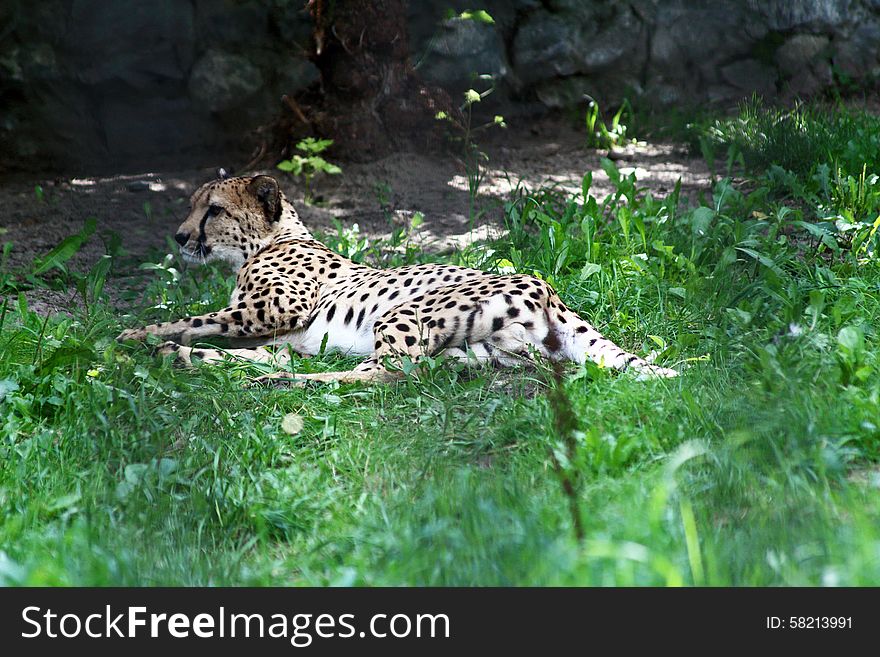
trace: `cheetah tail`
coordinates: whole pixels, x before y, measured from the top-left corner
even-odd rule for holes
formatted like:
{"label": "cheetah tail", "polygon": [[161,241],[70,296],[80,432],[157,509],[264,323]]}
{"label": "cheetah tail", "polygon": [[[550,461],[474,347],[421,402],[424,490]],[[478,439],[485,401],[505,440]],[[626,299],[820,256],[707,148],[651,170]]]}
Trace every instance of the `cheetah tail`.
{"label": "cheetah tail", "polygon": [[592,326],[571,310],[567,309],[567,322],[556,326],[562,343],[562,351],[566,358],[579,363],[589,360],[600,365],[620,370],[629,370],[637,372],[640,378],[655,377],[674,377],[679,375],[676,370],[653,365],[637,355],[627,352],[603,336]]}

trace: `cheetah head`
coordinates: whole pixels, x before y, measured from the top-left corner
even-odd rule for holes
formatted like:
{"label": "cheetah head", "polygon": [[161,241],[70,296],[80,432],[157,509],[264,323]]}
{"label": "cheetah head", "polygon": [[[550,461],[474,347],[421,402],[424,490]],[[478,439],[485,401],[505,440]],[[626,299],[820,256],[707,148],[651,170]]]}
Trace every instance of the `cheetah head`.
{"label": "cheetah head", "polygon": [[291,204],[280,190],[278,182],[270,176],[260,175],[251,177],[223,178],[205,184],[193,193],[190,200],[191,210],[179,228],[175,237],[185,261],[203,263],[214,260],[226,261],[236,268],[240,267],[248,257],[266,246],[281,234],[298,239],[313,239]]}

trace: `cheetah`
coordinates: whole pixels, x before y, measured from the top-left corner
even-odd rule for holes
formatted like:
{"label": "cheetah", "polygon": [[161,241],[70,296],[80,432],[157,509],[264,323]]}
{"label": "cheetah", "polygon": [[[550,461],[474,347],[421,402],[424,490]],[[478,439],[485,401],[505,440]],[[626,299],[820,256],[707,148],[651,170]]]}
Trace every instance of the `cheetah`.
{"label": "cheetah", "polygon": [[[529,275],[500,275],[452,265],[428,264],[381,270],[354,262],[334,252],[313,237],[272,176],[258,175],[249,177],[223,178],[204,184],[190,197],[191,210],[175,236],[183,258],[191,263],[224,260],[237,271],[235,288],[228,306],[215,312],[123,331],[116,339],[144,341],[149,334],[166,339],[159,351],[191,366],[194,357],[206,363],[227,361],[230,357],[282,367],[289,364],[292,352],[308,357],[326,349],[366,357],[354,370],[319,373],[293,373],[283,369],[267,375],[261,380],[302,384],[308,381],[389,382],[402,376],[399,365],[405,357],[416,363],[425,356],[443,355],[456,360],[504,366],[528,363],[538,356],[555,361],[594,362],[620,370],[633,370],[640,376],[673,377],[677,371],[652,364],[616,346],[569,308],[545,281]],[[247,347],[224,349],[192,347],[192,341],[213,335],[249,343]]]}

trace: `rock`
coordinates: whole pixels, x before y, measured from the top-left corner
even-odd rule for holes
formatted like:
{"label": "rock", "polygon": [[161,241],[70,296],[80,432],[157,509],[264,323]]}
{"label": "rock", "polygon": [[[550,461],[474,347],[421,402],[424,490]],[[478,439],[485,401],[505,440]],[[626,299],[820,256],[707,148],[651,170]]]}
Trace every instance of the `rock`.
{"label": "rock", "polygon": [[576,76],[557,80],[550,80],[540,84],[534,89],[538,98],[544,106],[554,109],[575,107],[580,105],[585,106],[596,92],[596,85],[588,78]]}
{"label": "rock", "polygon": [[829,42],[828,37],[806,34],[800,34],[790,38],[781,46],[777,50],[775,54],[775,60],[781,72],[786,75],[792,75],[811,65],[813,61],[828,48]]}
{"label": "rock", "polygon": [[581,50],[586,48],[582,26],[561,16],[539,11],[528,17],[518,31],[513,44],[515,74],[519,81],[527,85],[556,76],[568,76],[579,72],[582,56]]}
{"label": "rock", "polygon": [[855,79],[877,75],[880,64],[880,17],[872,22],[867,22],[857,28],[849,38],[842,38],[836,39],[833,45],[834,53],[832,57],[835,66],[839,68],[841,72]]}
{"label": "rock", "polygon": [[618,60],[626,59],[622,64],[628,68],[641,68],[642,64],[647,56],[645,39],[642,30],[642,23],[632,11],[623,10],[593,38],[585,46],[581,52],[581,71],[586,73],[605,69],[614,65],[619,70]]}
{"label": "rock", "polygon": [[70,64],[79,79],[89,85],[115,84],[119,83],[143,89],[155,84],[157,78],[183,80],[191,65],[194,45],[193,5],[172,0],[122,0],[110,3],[99,0],[73,0],[70,11],[70,20],[61,45],[65,55],[65,63]]}
{"label": "rock", "polygon": [[740,100],[743,96],[743,90],[728,85],[720,84],[715,84],[708,87],[706,91],[707,100],[712,104],[723,105]]}
{"label": "rock", "polygon": [[[209,150],[272,120],[278,114],[280,95],[295,93],[319,79],[317,68],[306,58],[313,26],[304,1],[276,0],[42,0],[38,3],[0,2],[0,96],[4,104],[0,122],[0,161],[30,156],[65,167],[88,162],[111,167],[123,161],[139,168],[156,154],[173,161],[184,152],[211,154]],[[666,106],[710,102],[730,105],[755,91],[764,95],[809,96],[832,85],[832,65],[845,81],[880,79],[880,0],[537,0],[486,0],[481,4],[451,3],[455,10],[481,6],[493,16],[495,24],[445,19],[443,3],[408,3],[409,47],[423,77],[457,94],[473,85],[472,74],[492,74],[503,83],[478,109],[506,115],[514,109],[503,105],[515,93],[520,112],[579,106],[589,94],[606,110],[626,97],[645,96],[648,102]]]}
{"label": "rock", "polygon": [[686,78],[692,75],[688,70],[691,64],[699,68],[707,81],[717,81],[721,65],[739,57],[748,58],[756,42],[767,32],[753,25],[746,7],[740,2],[717,1],[702,3],[660,3],[655,24],[651,25],[651,48],[650,67],[669,78]]}
{"label": "rock", "polygon": [[744,59],[732,63],[721,68],[721,76],[724,81],[733,87],[742,91],[744,96],[754,92],[763,97],[771,97],[776,95],[777,74],[775,70],[753,59]]}
{"label": "rock", "polygon": [[112,160],[123,161],[133,157],[143,157],[143,153],[156,154],[182,153],[194,148],[203,148],[211,143],[208,127],[193,110],[187,98],[170,100],[156,97],[152,98],[136,98],[108,99],[99,108],[98,120],[103,129],[108,157]]}
{"label": "rock", "polygon": [[670,30],[660,29],[654,35],[651,43],[650,60],[652,69],[656,71],[668,71],[674,74],[680,69],[684,54],[680,42]]}
{"label": "rock", "polygon": [[652,102],[660,106],[669,107],[682,104],[686,102],[692,97],[690,90],[685,90],[681,85],[668,83],[661,78],[656,78],[648,87],[645,92],[645,96],[651,99]]}
{"label": "rock", "polygon": [[17,45],[0,54],[0,89],[11,85],[11,83],[22,83],[25,81],[20,60],[21,54],[21,50]]}
{"label": "rock", "polygon": [[21,53],[20,62],[23,75],[30,80],[39,80],[54,79],[60,75],[57,58],[54,50],[48,43],[32,43]]}
{"label": "rock", "polygon": [[559,13],[537,11],[528,16],[516,34],[513,46],[515,70],[518,79],[527,85],[556,76],[604,72],[615,66],[621,75],[628,76],[641,69],[647,57],[646,42],[639,17],[627,8],[617,10],[614,4],[571,2],[556,2],[550,5],[559,9]]}
{"label": "rock", "polygon": [[797,29],[805,30],[826,31],[842,25],[852,18],[854,14],[854,0],[749,0],[749,4],[764,20],[771,30],[782,31],[789,31]]}
{"label": "rock", "polygon": [[542,3],[555,13],[566,14],[571,18],[579,22],[594,21],[604,21],[614,10],[614,6],[615,2],[607,0],[594,0],[590,2],[584,2],[584,0],[547,0]]}
{"label": "rock", "polygon": [[38,127],[42,150],[60,166],[70,166],[79,162],[94,161],[107,156],[100,116],[95,109],[95,95],[93,90],[73,79],[66,77],[56,80],[48,80],[28,85],[29,119]]}
{"label": "rock", "polygon": [[216,112],[227,110],[243,103],[263,86],[263,78],[259,69],[243,56],[212,50],[204,54],[195,64],[189,81],[190,94],[198,109]]}
{"label": "rock", "polygon": [[[57,41],[58,37],[67,31],[70,14],[71,4],[70,0],[39,0],[41,1],[28,4],[26,11],[21,11],[21,4],[14,2],[0,3],[0,5],[7,5],[16,16],[14,20],[23,32],[39,33],[45,37],[49,37],[53,41]],[[0,9],[0,25],[9,25],[7,16]]]}
{"label": "rock", "polygon": [[509,68],[505,54],[503,42],[493,25],[469,20],[452,19],[444,22],[439,33],[430,43],[425,53],[419,71],[425,78],[443,86],[450,87],[458,91],[463,91],[474,85],[472,80],[475,75],[491,74],[498,82],[508,74]]}
{"label": "rock", "polygon": [[589,100],[595,100],[603,111],[619,105],[625,99],[631,100],[642,95],[643,90],[638,79],[619,76],[608,76],[614,79],[606,79],[606,75],[591,75],[587,76],[574,76],[542,83],[535,88],[535,93],[543,105],[549,108],[560,109],[578,107],[585,108]]}
{"label": "rock", "polygon": [[794,74],[785,84],[785,95],[790,98],[806,98],[822,91],[830,86],[833,81],[832,69],[828,62],[818,62],[811,66],[805,66]]}
{"label": "rock", "polygon": [[250,48],[266,42],[271,44],[272,36],[269,30],[269,3],[261,2],[218,2],[214,0],[196,0],[196,36],[200,43],[221,45],[226,48],[233,44]]}

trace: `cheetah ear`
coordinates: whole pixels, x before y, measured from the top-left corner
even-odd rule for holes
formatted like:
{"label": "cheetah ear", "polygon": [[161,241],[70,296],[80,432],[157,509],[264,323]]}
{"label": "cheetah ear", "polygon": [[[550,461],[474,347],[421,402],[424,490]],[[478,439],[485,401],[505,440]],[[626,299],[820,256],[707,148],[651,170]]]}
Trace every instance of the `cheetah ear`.
{"label": "cheetah ear", "polygon": [[281,204],[280,189],[278,183],[273,177],[265,175],[260,175],[255,177],[247,184],[247,190],[260,202],[264,209],[266,217],[269,221],[279,221],[282,209]]}
{"label": "cheetah ear", "polygon": [[229,173],[225,168],[221,167],[216,170],[217,179],[221,180],[225,180],[231,177]]}

